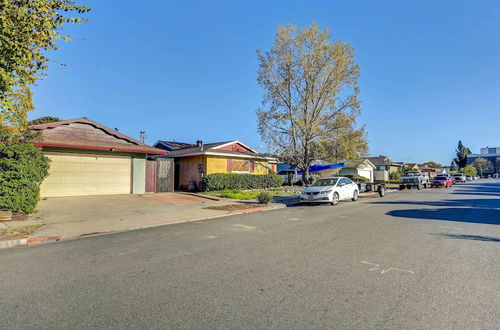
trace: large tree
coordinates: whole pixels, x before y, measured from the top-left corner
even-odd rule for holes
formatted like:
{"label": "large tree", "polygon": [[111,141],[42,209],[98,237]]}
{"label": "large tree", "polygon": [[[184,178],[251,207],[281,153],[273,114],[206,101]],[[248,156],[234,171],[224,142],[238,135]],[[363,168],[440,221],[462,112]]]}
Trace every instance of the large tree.
{"label": "large tree", "polygon": [[475,159],[474,160],[472,164],[479,172],[482,175],[484,171],[491,169],[492,165],[490,161],[484,158],[480,157]]}
{"label": "large tree", "polygon": [[58,50],[57,41],[61,39],[70,40],[69,36],[60,34],[65,23],[81,23],[87,21],[80,16],[89,11],[90,7],[80,6],[74,1],[68,0],[0,0],[0,124],[9,125],[19,129],[24,129],[27,124],[27,112],[33,109],[31,87],[36,81],[43,77],[48,67],[47,51]]}
{"label": "large tree", "polygon": [[464,168],[467,164],[467,155],[468,155],[472,154],[471,150],[463,145],[462,141],[460,140],[457,147],[456,152],[456,156],[454,159],[455,164],[457,165],[459,169],[460,169]]}
{"label": "large tree", "polygon": [[367,152],[367,139],[363,128],[356,128],[356,118],[360,111],[358,81],[360,68],[354,61],[354,51],[349,44],[332,38],[328,29],[321,31],[316,23],[308,28],[297,29],[294,25],[278,27],[274,43],[268,52],[257,51],[260,64],[258,72],[258,82],[265,91],[261,108],[257,111],[259,132],[271,151],[282,161],[296,166],[304,171],[303,178],[307,181],[308,169],[314,159],[335,159],[360,156]]}

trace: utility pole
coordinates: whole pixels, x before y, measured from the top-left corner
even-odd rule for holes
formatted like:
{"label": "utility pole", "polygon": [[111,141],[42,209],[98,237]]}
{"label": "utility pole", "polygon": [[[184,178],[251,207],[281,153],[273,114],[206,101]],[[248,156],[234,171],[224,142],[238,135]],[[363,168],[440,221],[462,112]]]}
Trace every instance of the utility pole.
{"label": "utility pole", "polygon": [[147,135],[145,131],[140,131],[140,141],[141,143],[145,143],[145,141],[147,137]]}

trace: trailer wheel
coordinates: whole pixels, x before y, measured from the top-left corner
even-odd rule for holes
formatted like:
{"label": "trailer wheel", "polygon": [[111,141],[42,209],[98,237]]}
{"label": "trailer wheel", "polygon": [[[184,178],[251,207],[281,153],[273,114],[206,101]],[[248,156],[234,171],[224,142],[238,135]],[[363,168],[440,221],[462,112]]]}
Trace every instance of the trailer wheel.
{"label": "trailer wheel", "polygon": [[384,197],[385,195],[385,188],[384,186],[380,186],[378,190],[379,195],[380,197]]}

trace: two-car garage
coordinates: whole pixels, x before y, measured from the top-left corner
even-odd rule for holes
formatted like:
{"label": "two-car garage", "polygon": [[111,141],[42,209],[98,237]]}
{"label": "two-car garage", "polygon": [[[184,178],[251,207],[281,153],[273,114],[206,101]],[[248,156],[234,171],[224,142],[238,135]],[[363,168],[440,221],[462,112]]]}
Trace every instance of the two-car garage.
{"label": "two-car garage", "polygon": [[49,176],[45,179],[41,186],[41,197],[100,195],[117,194],[128,194],[132,192],[132,157],[128,156],[115,156],[91,154],[44,153],[51,161],[49,172]]}
{"label": "two-car garage", "polygon": [[40,197],[85,196],[119,194],[144,194],[146,185],[146,163],[148,156],[161,155],[167,153],[163,150],[148,146],[143,143],[100,124],[85,118],[74,119],[31,126],[32,129],[41,133],[42,141],[34,143],[42,148],[43,154],[51,160],[48,177],[41,183],[40,192]]}

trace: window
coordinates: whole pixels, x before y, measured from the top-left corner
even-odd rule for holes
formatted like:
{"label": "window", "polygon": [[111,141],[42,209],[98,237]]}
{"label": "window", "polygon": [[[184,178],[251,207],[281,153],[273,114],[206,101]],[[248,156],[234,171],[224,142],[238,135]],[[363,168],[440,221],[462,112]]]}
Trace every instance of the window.
{"label": "window", "polygon": [[228,162],[228,168],[229,172],[234,173],[250,173],[251,166],[250,161],[246,160],[239,160],[233,159]]}
{"label": "window", "polygon": [[353,183],[349,178],[345,178],[347,179],[344,179],[346,184],[352,184]]}

